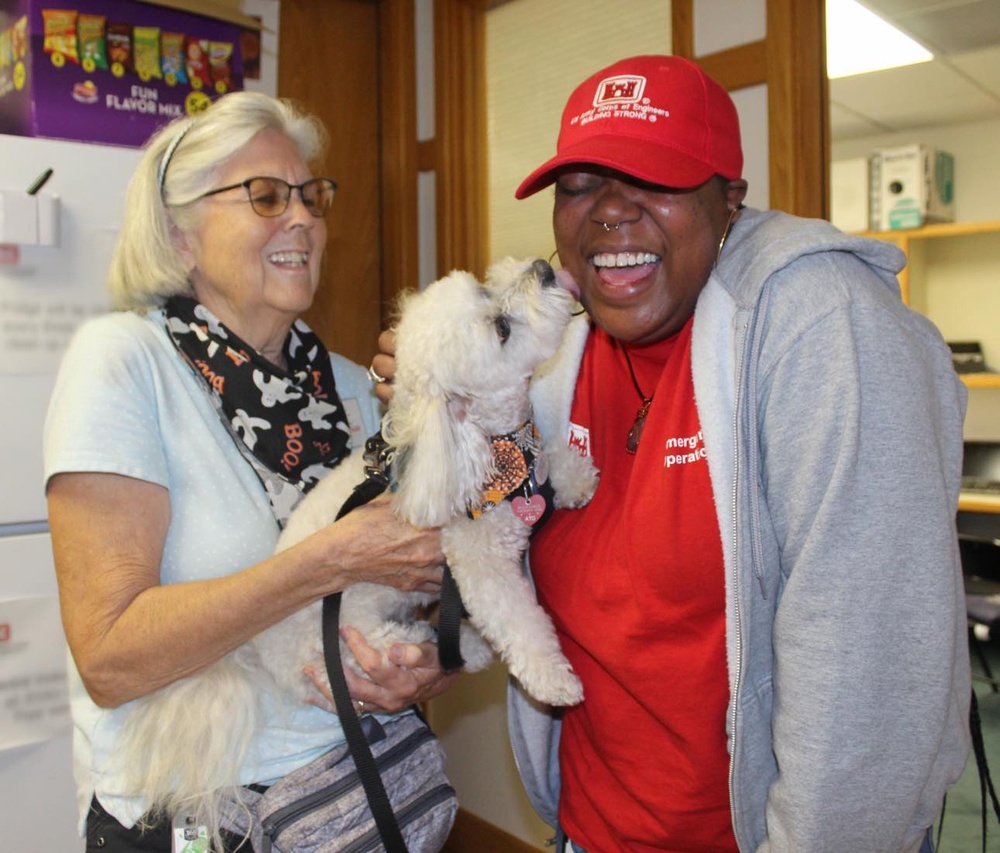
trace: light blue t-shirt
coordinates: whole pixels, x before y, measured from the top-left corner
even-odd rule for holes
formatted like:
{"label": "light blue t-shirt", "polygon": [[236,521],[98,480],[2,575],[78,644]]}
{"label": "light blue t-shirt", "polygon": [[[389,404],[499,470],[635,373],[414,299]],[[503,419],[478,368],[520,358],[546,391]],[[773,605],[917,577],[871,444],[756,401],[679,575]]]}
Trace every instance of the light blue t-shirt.
{"label": "light blue t-shirt", "polygon": [[[162,310],[146,314],[114,313],[89,321],[78,330],[63,359],[52,396],[44,431],[44,471],[46,481],[59,472],[98,472],[118,474],[162,485],[169,490],[171,518],[164,546],[160,577],[164,584],[225,576],[254,564],[273,554],[279,531],[263,486],[223,425],[203,385],[179,355],[166,332]],[[129,827],[147,810],[142,800],[122,796],[124,769],[115,763],[114,746],[130,704],[103,710],[90,699],[70,657],[70,693],[74,730],[74,763],[82,825],[93,794],[97,792],[105,809]],[[240,774],[242,784],[271,782],[315,758],[344,737],[337,716],[310,705],[289,703],[268,709],[267,722]],[[365,369],[342,357],[331,354],[337,389],[346,410],[355,448],[378,429],[380,409]]]}

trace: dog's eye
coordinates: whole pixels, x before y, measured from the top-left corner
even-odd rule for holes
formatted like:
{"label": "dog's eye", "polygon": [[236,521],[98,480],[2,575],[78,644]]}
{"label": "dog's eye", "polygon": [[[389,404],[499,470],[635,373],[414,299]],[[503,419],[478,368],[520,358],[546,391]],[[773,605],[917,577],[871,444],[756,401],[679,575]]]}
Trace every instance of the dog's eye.
{"label": "dog's eye", "polygon": [[500,315],[494,319],[495,328],[502,344],[506,343],[510,336],[511,332],[511,328],[509,320],[505,315]]}

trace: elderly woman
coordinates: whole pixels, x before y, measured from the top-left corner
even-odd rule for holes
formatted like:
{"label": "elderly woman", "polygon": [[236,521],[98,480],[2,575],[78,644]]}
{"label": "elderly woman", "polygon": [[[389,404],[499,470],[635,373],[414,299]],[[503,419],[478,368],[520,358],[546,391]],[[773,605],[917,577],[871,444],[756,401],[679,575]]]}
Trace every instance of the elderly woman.
{"label": "elderly woman", "polygon": [[[126,210],[108,281],[117,311],[82,326],[64,359],[46,425],[45,462],[50,520],[65,631],[72,654],[71,691],[81,822],[87,826],[88,850],[171,850],[169,824],[139,831],[146,803],[126,794],[125,771],[114,751],[130,702],[205,667],[261,631],[304,606],[357,581],[383,583],[405,590],[438,590],[442,555],[438,531],[415,529],[400,521],[380,499],[274,556],[279,527],[297,498],[350,451],[352,433],[362,439],[378,427],[378,406],[364,369],[328,351],[297,317],[310,306],[316,290],[336,183],[309,170],[322,150],[322,127],[285,102],[250,92],[221,97],[206,113],[174,122],[151,139],[129,187]],[[273,708],[242,769],[242,784],[267,784],[317,757],[342,736],[338,719],[318,693],[316,703]],[[352,696],[370,708],[395,711],[444,689],[433,646],[396,646],[386,664],[355,632],[346,631],[349,646],[369,672],[370,681],[348,675]]]}

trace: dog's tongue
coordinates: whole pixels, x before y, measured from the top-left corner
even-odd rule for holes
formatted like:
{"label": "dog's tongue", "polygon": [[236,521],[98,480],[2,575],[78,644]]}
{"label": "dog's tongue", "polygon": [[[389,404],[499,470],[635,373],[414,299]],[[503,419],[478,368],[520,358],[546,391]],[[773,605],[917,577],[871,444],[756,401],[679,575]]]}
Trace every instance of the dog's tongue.
{"label": "dog's tongue", "polygon": [[561,287],[571,293],[579,302],[580,296],[580,288],[578,284],[572,276],[567,270],[560,268],[555,271],[556,282]]}

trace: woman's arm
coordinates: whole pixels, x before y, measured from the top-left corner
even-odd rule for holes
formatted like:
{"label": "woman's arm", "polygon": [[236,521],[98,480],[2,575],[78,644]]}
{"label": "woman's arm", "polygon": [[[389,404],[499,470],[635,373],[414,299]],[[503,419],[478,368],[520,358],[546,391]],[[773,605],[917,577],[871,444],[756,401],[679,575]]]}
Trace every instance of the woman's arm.
{"label": "woman's arm", "polygon": [[[171,512],[165,487],[112,473],[65,473],[54,476],[48,484],[49,513],[64,629],[83,682],[97,705],[114,707],[203,668],[263,630],[306,605],[359,580],[384,583],[405,590],[437,591],[443,557],[438,530],[417,530],[394,516],[386,499],[376,500],[308,537],[295,546],[234,574],[210,580],[161,585],[158,574]],[[420,689],[441,673],[423,672]]]}
{"label": "woman's arm", "polygon": [[[959,388],[944,343],[933,345],[900,310],[857,297],[809,323],[809,312],[787,310],[778,318],[796,334],[762,380],[760,413],[763,483],[770,527],[775,533],[784,583],[773,623],[774,697],[772,746],[779,774],[767,793],[768,850],[811,850],[826,847],[856,851],[917,849],[939,806],[946,786],[960,773],[966,756],[959,744],[969,696],[965,615],[954,522],[960,458],[962,409]],[[848,261],[828,259],[823,288],[833,292]],[[878,810],[871,809],[873,792],[878,792]]]}

